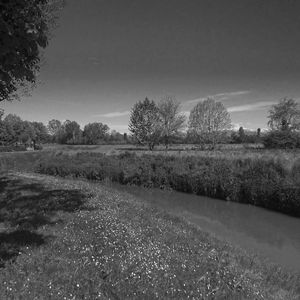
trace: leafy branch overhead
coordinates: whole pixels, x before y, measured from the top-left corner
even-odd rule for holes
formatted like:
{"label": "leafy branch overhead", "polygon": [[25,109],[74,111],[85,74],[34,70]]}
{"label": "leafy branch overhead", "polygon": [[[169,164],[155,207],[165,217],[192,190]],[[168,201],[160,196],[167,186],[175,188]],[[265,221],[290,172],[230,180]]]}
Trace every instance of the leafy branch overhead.
{"label": "leafy branch overhead", "polygon": [[64,0],[9,0],[0,2],[0,93],[0,101],[11,100],[17,98],[17,92],[18,88],[27,84],[34,84],[39,67],[41,56],[41,50],[47,46],[49,38],[50,30],[54,23],[55,17],[60,8]]}

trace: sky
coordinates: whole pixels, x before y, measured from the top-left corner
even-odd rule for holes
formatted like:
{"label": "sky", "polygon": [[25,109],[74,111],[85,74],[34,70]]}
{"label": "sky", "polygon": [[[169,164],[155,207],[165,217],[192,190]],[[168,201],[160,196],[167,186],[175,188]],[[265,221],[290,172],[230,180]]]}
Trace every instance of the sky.
{"label": "sky", "polygon": [[6,114],[14,113],[27,120],[34,120],[46,123],[52,119],[67,120],[76,120],[81,126],[93,122],[101,122],[120,132],[127,132],[130,110],[134,103],[147,97],[156,101],[167,95],[176,97],[182,104],[182,110],[187,114],[200,101],[209,96],[223,103],[230,113],[234,126],[252,129],[267,127],[267,117],[270,107],[284,97],[290,97],[300,101],[300,0],[131,0],[67,0],[67,4],[60,14],[58,25],[44,53],[37,85],[29,97],[22,96],[20,101],[0,103]]}

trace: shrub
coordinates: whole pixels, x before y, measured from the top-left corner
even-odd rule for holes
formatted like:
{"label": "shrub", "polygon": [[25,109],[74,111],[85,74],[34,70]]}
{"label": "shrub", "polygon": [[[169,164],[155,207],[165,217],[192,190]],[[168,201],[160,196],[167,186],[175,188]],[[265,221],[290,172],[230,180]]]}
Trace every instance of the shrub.
{"label": "shrub", "polygon": [[291,131],[287,131],[273,130],[268,133],[263,139],[263,143],[266,148],[272,148],[291,149],[300,148],[300,134],[296,132]]}
{"label": "shrub", "polygon": [[244,159],[205,157],[180,157],[147,155],[139,156],[128,154],[110,156],[94,153],[79,153],[75,156],[61,155],[42,159],[37,166],[37,171],[52,175],[82,177],[91,180],[109,180],[123,184],[138,185],[161,188],[171,188],[178,191],[244,203],[260,206],[290,214],[300,216],[300,200],[299,171],[298,165],[290,170],[286,170],[282,162],[274,160],[256,159]]}

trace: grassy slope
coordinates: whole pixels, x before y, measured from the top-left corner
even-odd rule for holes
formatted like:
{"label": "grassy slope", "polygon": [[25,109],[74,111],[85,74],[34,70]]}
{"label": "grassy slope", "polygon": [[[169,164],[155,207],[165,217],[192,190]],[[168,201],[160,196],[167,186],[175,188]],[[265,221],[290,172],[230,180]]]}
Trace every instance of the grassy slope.
{"label": "grassy slope", "polygon": [[[221,242],[216,240],[180,219],[141,204],[130,195],[117,192],[110,188],[81,181],[58,179],[45,176],[20,174],[1,179],[0,192],[1,197],[0,216],[6,222],[0,226],[0,254],[5,267],[0,269],[0,299],[152,299],[156,298],[195,299],[300,299],[300,276],[286,273],[275,266],[268,266],[254,258]],[[7,259],[14,258],[14,264]]]}

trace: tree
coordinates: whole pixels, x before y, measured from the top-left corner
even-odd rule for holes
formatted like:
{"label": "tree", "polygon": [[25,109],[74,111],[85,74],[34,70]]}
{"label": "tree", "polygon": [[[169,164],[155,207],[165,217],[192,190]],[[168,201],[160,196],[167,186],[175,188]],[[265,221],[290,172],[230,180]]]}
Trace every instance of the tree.
{"label": "tree", "polygon": [[269,118],[268,124],[272,130],[288,131],[300,129],[300,110],[299,105],[295,100],[287,98],[282,98],[284,99],[280,100],[278,104],[274,105],[273,106],[271,110],[270,109],[269,114],[268,118]]}
{"label": "tree", "polygon": [[153,100],[151,101],[147,98],[143,101],[139,101],[134,105],[132,109],[130,118],[129,129],[132,133],[135,140],[140,144],[144,145],[148,145],[149,149],[153,150],[154,146],[158,143],[161,133],[161,128],[159,110],[157,106]]}
{"label": "tree", "polygon": [[21,86],[28,84],[34,84],[39,67],[41,49],[46,47],[48,43],[51,24],[55,18],[56,13],[61,6],[62,1],[56,0],[7,0],[5,1],[0,1],[0,93],[0,101],[7,100],[11,100],[17,97],[16,91]]}
{"label": "tree", "polygon": [[58,120],[53,119],[49,121],[47,127],[48,131],[50,135],[54,136],[61,130],[62,126],[61,122]]}
{"label": "tree", "polygon": [[49,138],[49,136],[47,128],[42,122],[31,122],[31,126],[33,127],[35,136],[34,137],[33,141],[35,147],[35,143],[44,143],[48,142]]}
{"label": "tree", "polygon": [[27,146],[31,146],[32,142],[33,142],[35,148],[36,134],[35,130],[31,122],[27,121],[23,121],[22,124],[22,130],[18,138],[21,143],[27,145]]}
{"label": "tree", "polygon": [[240,143],[244,143],[246,139],[245,133],[243,127],[240,127],[239,130],[239,141]]}
{"label": "tree", "polygon": [[158,106],[161,124],[161,134],[167,150],[170,142],[170,138],[176,134],[185,127],[185,123],[186,119],[185,115],[180,112],[180,103],[176,101],[176,99],[170,96],[166,96],[159,102]]}
{"label": "tree", "polygon": [[96,123],[90,123],[84,126],[83,134],[85,141],[85,143],[90,144],[97,144],[100,142],[98,141],[104,140],[109,130],[109,127],[105,124],[94,122]]}
{"label": "tree", "polygon": [[203,101],[198,103],[192,110],[190,114],[189,121],[189,133],[194,137],[197,142],[201,144],[210,143],[214,148],[216,143],[220,142],[220,140],[224,131],[231,128],[231,121],[230,116],[223,104],[220,102],[215,102],[212,98],[208,98]]}
{"label": "tree", "polygon": [[66,120],[63,125],[64,131],[64,143],[68,143],[75,144],[79,143],[80,141],[81,134],[80,125],[75,121]]}
{"label": "tree", "polygon": [[8,136],[8,140],[11,142],[22,142],[22,140],[21,136],[25,129],[26,123],[24,123],[22,119],[18,116],[14,114],[8,114],[4,119],[4,123],[5,123]]}
{"label": "tree", "polygon": [[123,143],[124,141],[124,136],[120,133],[115,130],[112,130],[110,134],[109,140],[111,141],[109,142],[118,143]]}
{"label": "tree", "polygon": [[260,138],[261,136],[261,128],[257,128],[257,138]]}
{"label": "tree", "polygon": [[52,142],[61,143],[63,143],[64,135],[64,129],[62,123],[58,120],[53,119],[49,121],[47,127],[49,135],[50,134]]}

